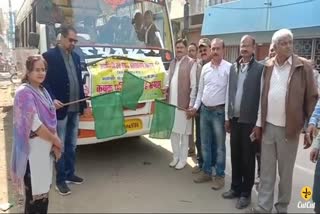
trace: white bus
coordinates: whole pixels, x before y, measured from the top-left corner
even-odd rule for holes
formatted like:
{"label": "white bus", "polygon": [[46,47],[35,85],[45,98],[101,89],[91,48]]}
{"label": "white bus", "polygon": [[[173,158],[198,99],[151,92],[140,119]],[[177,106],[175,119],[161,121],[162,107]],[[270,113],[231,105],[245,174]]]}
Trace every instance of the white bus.
{"label": "white bus", "polygon": [[[81,56],[83,75],[83,82],[86,96],[91,96],[91,87],[90,89],[91,76],[85,64],[86,59],[100,58],[112,55],[126,55],[134,58],[135,56],[144,57],[160,57],[166,69],[173,58],[173,40],[171,23],[168,14],[168,8],[166,0],[25,0],[17,15],[16,22],[16,47],[25,47],[36,46],[41,54],[56,45],[59,32],[59,27],[63,24],[70,24],[76,28],[79,41],[76,46],[75,51]],[[125,124],[127,129],[127,133],[117,138],[143,135],[149,133],[153,109],[153,102],[139,103],[137,110],[125,110]],[[112,139],[97,139],[95,133],[93,115],[89,107],[80,119],[78,144],[89,144],[108,141]],[[152,44],[146,39],[146,35],[138,34],[135,27],[139,17],[143,16],[151,11],[153,22],[157,29],[157,42]]]}

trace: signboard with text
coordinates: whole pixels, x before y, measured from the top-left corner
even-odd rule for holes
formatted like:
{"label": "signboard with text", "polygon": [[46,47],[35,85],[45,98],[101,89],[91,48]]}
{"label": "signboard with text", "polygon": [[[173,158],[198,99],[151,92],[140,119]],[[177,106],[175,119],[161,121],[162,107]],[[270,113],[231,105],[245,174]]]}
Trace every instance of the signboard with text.
{"label": "signboard with text", "polygon": [[156,99],[162,99],[163,95],[161,89],[164,85],[165,75],[165,70],[163,64],[159,58],[147,58],[135,60],[125,59],[107,58],[107,59],[100,61],[95,64],[88,67],[92,78],[91,91],[91,96],[93,96],[105,93],[109,93],[115,91],[121,91],[122,87],[122,79],[124,72],[130,72],[136,76],[145,80],[144,90],[143,94],[138,102],[143,102],[150,101]]}

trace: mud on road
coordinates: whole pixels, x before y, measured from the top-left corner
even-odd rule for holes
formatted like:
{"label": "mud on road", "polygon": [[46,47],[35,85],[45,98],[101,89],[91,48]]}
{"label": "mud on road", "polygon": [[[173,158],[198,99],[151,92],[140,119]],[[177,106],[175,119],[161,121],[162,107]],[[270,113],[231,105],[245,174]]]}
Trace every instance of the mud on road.
{"label": "mud on road", "polygon": [[14,213],[23,211],[23,197],[18,195],[13,189],[10,180],[9,171],[11,151],[12,139],[12,105],[14,93],[16,87],[4,80],[1,80],[0,83],[0,204],[6,203],[8,202],[14,205],[8,212]]}

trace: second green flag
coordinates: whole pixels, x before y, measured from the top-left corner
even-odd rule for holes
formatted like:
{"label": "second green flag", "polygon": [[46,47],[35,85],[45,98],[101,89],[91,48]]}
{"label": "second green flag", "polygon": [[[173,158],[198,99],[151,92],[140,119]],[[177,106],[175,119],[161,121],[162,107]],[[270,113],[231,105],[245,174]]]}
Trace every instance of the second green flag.
{"label": "second green flag", "polygon": [[95,124],[96,138],[101,139],[122,135],[126,133],[126,130],[124,122],[124,116],[122,104],[121,94],[118,92],[114,92],[105,94],[92,97],[91,101]]}
{"label": "second green flag", "polygon": [[174,124],[175,118],[175,113],[176,107],[174,106],[159,100],[155,100],[155,112],[154,112],[149,135],[152,138],[165,139],[169,139],[171,135]]}

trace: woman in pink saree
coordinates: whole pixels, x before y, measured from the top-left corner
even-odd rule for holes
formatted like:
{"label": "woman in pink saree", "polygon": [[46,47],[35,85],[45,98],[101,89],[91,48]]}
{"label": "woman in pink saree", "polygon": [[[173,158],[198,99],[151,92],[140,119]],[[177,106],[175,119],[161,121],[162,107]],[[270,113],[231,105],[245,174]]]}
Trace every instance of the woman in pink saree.
{"label": "woman in pink saree", "polygon": [[47,65],[44,59],[39,55],[29,56],[26,62],[26,73],[23,79],[23,83],[16,91],[13,109],[14,113],[13,118],[13,140],[12,153],[11,174],[13,182],[20,193],[24,192],[25,198],[25,213],[47,213],[48,207],[48,195],[52,179],[53,163],[53,159],[59,159],[61,155],[61,143],[56,133],[56,128],[57,122],[54,104],[46,89],[41,85],[46,76],[46,69]]}

